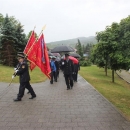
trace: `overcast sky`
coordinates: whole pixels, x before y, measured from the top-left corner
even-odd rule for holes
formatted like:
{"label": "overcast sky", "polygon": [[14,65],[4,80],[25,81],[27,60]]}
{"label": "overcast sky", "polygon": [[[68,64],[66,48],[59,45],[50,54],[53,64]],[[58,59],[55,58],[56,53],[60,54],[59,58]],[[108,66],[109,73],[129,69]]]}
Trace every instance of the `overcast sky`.
{"label": "overcast sky", "polygon": [[95,36],[96,32],[104,30],[107,25],[111,25],[113,21],[114,22],[120,22],[120,20],[127,17],[130,13],[130,0],[0,0],[0,14],[1,12],[4,16],[7,14],[10,16],[14,16],[16,19],[20,21],[23,26],[24,24],[24,29],[26,34],[33,29],[36,24],[36,28],[35,30],[38,35],[43,27],[46,23],[46,29],[44,30],[45,40],[48,44],[48,42],[63,40],[75,38],[80,37],[84,37]]}

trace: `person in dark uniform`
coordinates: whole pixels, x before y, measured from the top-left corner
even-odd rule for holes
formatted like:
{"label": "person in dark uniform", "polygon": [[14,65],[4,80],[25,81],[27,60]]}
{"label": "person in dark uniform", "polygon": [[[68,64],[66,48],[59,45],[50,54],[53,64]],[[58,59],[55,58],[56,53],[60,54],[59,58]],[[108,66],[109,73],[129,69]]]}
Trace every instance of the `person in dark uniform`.
{"label": "person in dark uniform", "polygon": [[57,60],[56,62],[56,57],[54,55],[52,58],[53,62],[54,61],[56,69],[55,74],[54,73],[55,77],[54,78],[55,82],[57,82],[58,72],[59,74],[59,64]]}
{"label": "person in dark uniform", "polygon": [[[25,58],[24,57],[24,62],[28,63],[27,57],[25,57],[25,54],[22,52],[18,52],[17,54],[17,58],[19,55],[24,55]],[[15,67],[14,70],[18,70],[20,66],[21,63],[19,61],[18,63]],[[28,91],[27,94],[29,94],[30,93],[28,89]],[[27,89],[29,88],[25,88]]]}
{"label": "person in dark uniform", "polygon": [[74,77],[73,78],[74,82],[77,82],[78,71],[80,70],[80,66],[78,61],[78,64],[74,64]]}
{"label": "person in dark uniform", "polygon": [[24,61],[24,55],[20,54],[18,54],[19,66],[19,68],[15,70],[16,75],[19,76],[20,84],[19,88],[19,92],[16,99],[13,100],[16,101],[21,101],[22,98],[24,94],[25,88],[27,88],[31,94],[33,96],[28,99],[32,99],[36,97],[36,95],[32,87],[31,86],[29,80],[30,82],[30,77],[29,73],[28,66],[27,62]]}
{"label": "person in dark uniform", "polygon": [[65,81],[67,86],[67,90],[74,88],[73,87],[73,80],[72,76],[74,69],[73,63],[72,60],[69,59],[69,54],[65,54],[65,59],[62,63],[64,76],[65,77]]}

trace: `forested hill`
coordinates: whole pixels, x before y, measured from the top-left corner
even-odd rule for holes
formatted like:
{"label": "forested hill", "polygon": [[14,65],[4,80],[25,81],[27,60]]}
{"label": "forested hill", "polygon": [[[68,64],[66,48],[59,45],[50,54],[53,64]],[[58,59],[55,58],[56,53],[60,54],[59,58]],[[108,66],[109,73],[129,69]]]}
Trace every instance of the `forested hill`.
{"label": "forested hill", "polygon": [[82,37],[71,39],[59,41],[47,43],[47,46],[51,49],[55,47],[55,46],[62,45],[67,45],[71,46],[75,48],[75,46],[78,42],[78,38],[80,40],[81,44],[86,46],[88,44],[93,43],[91,44],[96,44],[97,42],[96,37],[95,36],[92,36],[88,37]]}

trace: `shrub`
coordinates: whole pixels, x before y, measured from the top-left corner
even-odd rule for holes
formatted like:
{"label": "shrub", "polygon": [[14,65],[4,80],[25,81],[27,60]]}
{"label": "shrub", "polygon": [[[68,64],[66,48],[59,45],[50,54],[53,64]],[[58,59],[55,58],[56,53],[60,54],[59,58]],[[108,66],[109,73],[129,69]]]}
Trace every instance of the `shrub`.
{"label": "shrub", "polygon": [[85,60],[80,62],[80,66],[91,66],[91,62],[89,60]]}

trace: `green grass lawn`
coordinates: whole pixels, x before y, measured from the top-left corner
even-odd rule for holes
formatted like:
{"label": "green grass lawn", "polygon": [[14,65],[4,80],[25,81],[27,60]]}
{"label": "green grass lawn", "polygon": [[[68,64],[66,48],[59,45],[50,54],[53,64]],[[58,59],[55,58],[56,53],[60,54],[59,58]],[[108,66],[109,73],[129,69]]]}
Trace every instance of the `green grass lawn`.
{"label": "green grass lawn", "polygon": [[[14,72],[14,68],[13,67],[9,67],[1,65],[0,66],[0,82],[8,82],[8,83],[12,80],[12,76]],[[31,81],[29,82],[33,83],[42,82],[46,80],[47,78],[41,71],[37,66],[32,72],[30,72]],[[17,76],[13,79],[13,83],[18,83],[19,81],[19,76]]]}
{"label": "green grass lawn", "polygon": [[129,84],[125,81],[120,78],[119,77],[119,76],[115,74],[115,83],[112,83],[111,72],[111,70],[108,70],[108,76],[105,76],[104,68],[99,68],[95,66],[91,66],[89,67],[81,67],[79,74],[85,78],[83,79],[85,79],[92,85],[105,97],[113,104],[117,107],[119,111],[121,111],[126,118],[130,120],[130,84]]}

